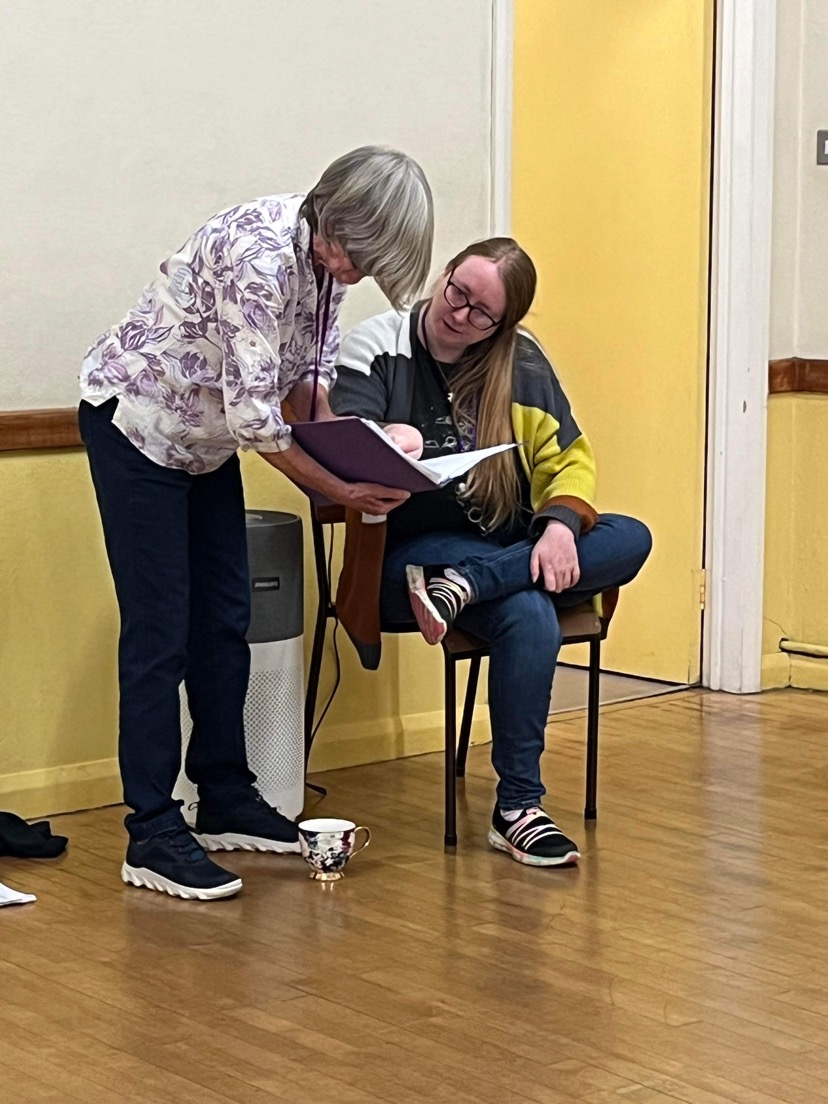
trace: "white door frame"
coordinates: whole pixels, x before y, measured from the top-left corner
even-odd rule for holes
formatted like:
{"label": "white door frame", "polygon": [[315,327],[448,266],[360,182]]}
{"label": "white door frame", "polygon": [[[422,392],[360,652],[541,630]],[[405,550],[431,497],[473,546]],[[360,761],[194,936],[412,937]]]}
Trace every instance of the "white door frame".
{"label": "white door frame", "polygon": [[[737,693],[758,692],[761,680],[766,452],[767,380],[769,349],[771,231],[776,0],[717,0],[715,107],[710,303],[711,310],[705,562],[707,581],[702,684]],[[510,233],[511,173],[514,0],[492,0],[493,31],[491,233]]]}
{"label": "white door frame", "polygon": [[752,693],[761,688],[765,520],[767,412],[770,306],[776,0],[718,0],[711,288],[708,481],[705,564],[708,574],[703,655],[703,685],[736,693]]}

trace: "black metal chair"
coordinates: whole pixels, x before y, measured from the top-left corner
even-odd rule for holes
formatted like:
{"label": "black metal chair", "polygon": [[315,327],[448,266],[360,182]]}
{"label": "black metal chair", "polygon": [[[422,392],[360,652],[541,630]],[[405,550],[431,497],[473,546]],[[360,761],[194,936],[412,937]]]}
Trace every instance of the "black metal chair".
{"label": "black metal chair", "polygon": [[[481,662],[489,653],[489,645],[477,638],[454,627],[441,642],[444,659],[445,759],[445,818],[444,841],[446,848],[457,845],[456,801],[456,779],[464,777]],[[600,704],[600,660],[601,644],[606,637],[609,621],[596,613],[592,601],[558,612],[564,644],[589,643],[585,819],[594,820],[597,815],[598,732]],[[311,520],[318,599],[305,704],[304,718],[306,763],[312,747],[316,707],[327,621],[336,615],[335,601],[329,586],[324,526],[332,526],[345,520],[340,508],[311,508]],[[458,740],[457,725],[457,663],[469,660],[470,666]],[[419,631],[414,623],[396,624],[382,623],[382,632],[406,633]]]}

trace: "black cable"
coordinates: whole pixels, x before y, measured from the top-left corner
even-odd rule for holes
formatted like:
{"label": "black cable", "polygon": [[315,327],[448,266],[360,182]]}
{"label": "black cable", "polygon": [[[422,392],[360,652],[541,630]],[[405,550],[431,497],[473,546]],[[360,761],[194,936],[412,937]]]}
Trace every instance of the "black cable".
{"label": "black cable", "polygon": [[338,617],[334,616],[334,628],[332,640],[334,650],[336,674],[335,681],[328,700],[313,730],[312,737],[314,739],[332,704],[339,687],[341,680],[341,663],[338,649],[337,636],[339,625]]}
{"label": "black cable", "polygon": [[[332,640],[334,651],[336,676],[333,687],[323,710],[311,733],[311,744],[312,744],[333,702],[341,682],[341,661],[338,648],[337,634],[340,623],[336,611],[335,604],[332,603],[334,626]],[[334,548],[334,530],[331,526],[331,535],[326,568],[328,597],[332,592],[332,564]],[[319,793],[322,797],[327,796],[327,788],[306,781],[306,786],[314,792]]]}
{"label": "black cable", "polygon": [[[341,664],[337,641],[337,633],[339,626],[339,620],[336,612],[335,601],[330,605],[333,610],[334,628],[332,640],[334,650],[336,675],[331,693],[319,719],[312,729],[311,740],[313,742],[333,702],[341,681]],[[332,567],[335,539],[334,529],[332,525],[326,569],[328,595],[332,595]]]}

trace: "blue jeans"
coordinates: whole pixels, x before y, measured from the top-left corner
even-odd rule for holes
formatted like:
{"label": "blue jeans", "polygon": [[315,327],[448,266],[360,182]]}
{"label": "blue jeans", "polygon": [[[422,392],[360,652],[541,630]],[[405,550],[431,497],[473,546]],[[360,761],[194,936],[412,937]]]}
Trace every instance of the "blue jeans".
{"label": "blue jeans", "polygon": [[634,518],[604,513],[593,529],[578,540],[580,578],[577,585],[555,596],[531,581],[530,558],[535,541],[527,539],[503,546],[496,538],[459,531],[433,532],[406,539],[388,549],[383,567],[382,616],[387,623],[413,621],[405,580],[405,564],[452,566],[470,583],[475,600],[459,614],[456,624],[491,644],[488,686],[492,740],[492,762],[498,776],[497,798],[500,808],[507,810],[536,806],[546,792],[541,780],[540,765],[549,710],[552,682],[562,640],[556,610],[573,606],[609,588],[631,582],[651,551],[652,539],[646,526]]}
{"label": "blue jeans", "polygon": [[182,823],[178,805],[171,796],[181,764],[180,683],[184,680],[194,727],[187,754],[187,773],[203,798],[226,802],[256,781],[246,762],[243,714],[251,659],[246,639],[250,610],[244,502],[238,456],[231,457],[214,472],[197,475],[159,465],[142,454],[111,421],[118,403],[114,398],[97,407],[81,402],[78,422],[85,443],[103,525],[106,546],[121,615],[119,650],[119,757],[125,802],[134,811],[125,819],[131,835],[140,838]]}

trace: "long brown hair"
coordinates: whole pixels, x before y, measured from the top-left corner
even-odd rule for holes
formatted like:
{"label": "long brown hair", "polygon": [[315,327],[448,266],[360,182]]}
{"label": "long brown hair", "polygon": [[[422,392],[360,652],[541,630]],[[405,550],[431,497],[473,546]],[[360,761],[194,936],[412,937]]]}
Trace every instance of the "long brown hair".
{"label": "long brown hair", "polygon": [[[506,308],[503,318],[491,336],[468,347],[460,361],[453,382],[453,406],[458,415],[476,416],[478,449],[513,440],[511,410],[514,360],[519,324],[531,306],[536,289],[536,272],[533,262],[515,240],[505,237],[496,237],[471,244],[450,261],[445,271],[450,272],[472,255],[495,261],[506,292]],[[466,481],[466,496],[481,510],[483,527],[491,530],[514,517],[520,505],[520,489],[514,457],[510,449],[486,460],[475,467]]]}

